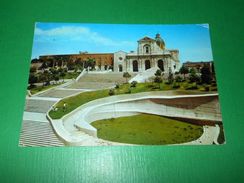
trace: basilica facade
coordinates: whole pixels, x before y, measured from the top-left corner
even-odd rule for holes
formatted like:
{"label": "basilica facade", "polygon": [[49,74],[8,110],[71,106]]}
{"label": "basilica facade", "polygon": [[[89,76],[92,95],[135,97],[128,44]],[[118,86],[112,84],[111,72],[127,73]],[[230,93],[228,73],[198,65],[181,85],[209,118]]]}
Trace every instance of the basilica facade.
{"label": "basilica facade", "polygon": [[137,51],[132,51],[129,53],[127,53],[123,51],[119,51],[115,53],[114,54],[114,72],[140,72],[145,71],[153,67],[157,67],[161,69],[164,73],[180,71],[179,70],[180,66],[179,55],[179,51],[175,49],[166,49],[165,43],[161,37],[160,38],[160,34],[156,34],[155,39],[149,38],[150,37],[145,37],[139,40],[138,41]]}

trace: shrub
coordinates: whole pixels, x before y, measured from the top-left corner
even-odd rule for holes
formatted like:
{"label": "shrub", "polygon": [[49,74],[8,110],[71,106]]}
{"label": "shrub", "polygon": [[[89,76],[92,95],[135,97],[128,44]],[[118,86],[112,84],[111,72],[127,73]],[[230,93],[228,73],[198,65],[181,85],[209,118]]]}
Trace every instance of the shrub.
{"label": "shrub", "polygon": [[34,85],[30,85],[26,88],[28,89],[31,89],[36,88],[36,85],[32,84]]}
{"label": "shrub", "polygon": [[118,89],[120,87],[118,83],[116,83],[115,88],[116,89]]}
{"label": "shrub", "polygon": [[132,81],[131,83],[131,87],[136,87],[137,83],[137,81]]}
{"label": "shrub", "polygon": [[109,92],[110,97],[111,96],[115,94],[114,89],[110,89]]}
{"label": "shrub", "polygon": [[175,81],[178,82],[182,82],[183,80],[184,79],[180,76],[178,74],[175,78]]}
{"label": "shrub", "polygon": [[172,88],[176,89],[180,87],[179,83],[175,82],[174,81]]}
{"label": "shrub", "polygon": [[128,91],[125,93],[130,94],[131,92],[131,88],[128,88]]}
{"label": "shrub", "polygon": [[214,87],[211,87],[211,91],[217,91],[217,87],[216,86],[212,86]]}
{"label": "shrub", "polygon": [[54,77],[54,79],[56,82],[59,81],[59,76],[57,75],[52,76]]}
{"label": "shrub", "polygon": [[191,83],[195,82],[199,82],[200,81],[200,77],[198,75],[194,74],[190,74],[189,79],[189,80]]}
{"label": "shrub", "polygon": [[155,73],[154,75],[157,76],[161,76],[162,72],[159,68]]}
{"label": "shrub", "polygon": [[157,75],[154,79],[154,82],[157,83],[162,83],[162,78],[158,76]]}
{"label": "shrub", "polygon": [[160,89],[160,85],[155,85],[151,88],[154,89]]}
{"label": "shrub", "polygon": [[210,87],[208,86],[203,87],[205,88],[205,91],[210,91]]}
{"label": "shrub", "polygon": [[215,86],[213,87],[217,86],[217,85],[216,81],[212,81],[211,84],[211,86]]}
{"label": "shrub", "polygon": [[201,70],[201,79],[202,83],[207,83],[207,84],[211,83],[212,79],[212,75],[210,69],[207,65],[204,65]]}
{"label": "shrub", "polygon": [[193,84],[189,84],[186,86],[186,90],[189,90],[198,89],[198,87],[196,83],[191,83]]}

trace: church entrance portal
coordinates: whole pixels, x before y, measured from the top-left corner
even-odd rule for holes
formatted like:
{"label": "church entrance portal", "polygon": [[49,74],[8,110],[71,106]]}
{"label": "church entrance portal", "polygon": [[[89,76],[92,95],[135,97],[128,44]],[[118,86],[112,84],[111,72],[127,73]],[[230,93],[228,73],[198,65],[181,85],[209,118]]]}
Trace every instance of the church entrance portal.
{"label": "church entrance portal", "polygon": [[139,61],[135,60],[133,62],[133,72],[138,72],[138,62]]}
{"label": "church entrance portal", "polygon": [[164,64],[162,60],[158,60],[158,66],[162,72],[163,70],[164,72]]}
{"label": "church entrance portal", "polygon": [[151,61],[147,60],[145,62],[145,70],[152,68],[151,67],[150,62]]}
{"label": "church entrance portal", "polygon": [[122,72],[123,70],[123,69],[122,65],[119,65],[119,72]]}

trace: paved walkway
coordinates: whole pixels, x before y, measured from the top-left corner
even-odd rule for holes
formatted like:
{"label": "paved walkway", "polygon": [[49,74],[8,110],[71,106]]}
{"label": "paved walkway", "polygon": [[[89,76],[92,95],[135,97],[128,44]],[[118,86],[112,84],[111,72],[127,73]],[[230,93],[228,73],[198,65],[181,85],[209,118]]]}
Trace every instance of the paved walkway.
{"label": "paved walkway", "polygon": [[48,122],[49,124],[49,122],[46,117],[46,113],[29,112],[24,112],[23,119],[24,120],[30,120],[34,122],[34,121],[43,122]]}
{"label": "paved walkway", "polygon": [[39,95],[37,95],[37,97],[42,98],[44,98],[40,100],[46,99],[49,100],[56,100],[56,101],[68,96],[80,93],[81,92],[83,92],[83,90],[71,90],[67,89],[69,90],[58,88],[57,89],[53,89],[43,93]]}
{"label": "paved walkway", "polygon": [[33,97],[27,97],[26,100],[35,100],[48,101],[52,101],[56,102],[62,99],[62,98],[48,97],[43,97],[35,96]]}

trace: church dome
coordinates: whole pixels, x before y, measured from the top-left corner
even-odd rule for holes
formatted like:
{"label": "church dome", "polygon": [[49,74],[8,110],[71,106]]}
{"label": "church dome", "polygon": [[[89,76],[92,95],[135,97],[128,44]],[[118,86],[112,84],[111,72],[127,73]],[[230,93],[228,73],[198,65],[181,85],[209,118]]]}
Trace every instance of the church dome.
{"label": "church dome", "polygon": [[165,43],[163,39],[161,38],[159,33],[157,33],[155,39],[157,44],[160,48],[164,50],[165,48]]}

